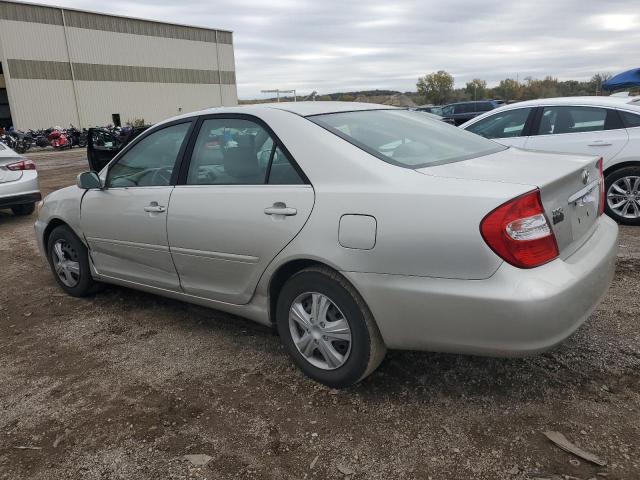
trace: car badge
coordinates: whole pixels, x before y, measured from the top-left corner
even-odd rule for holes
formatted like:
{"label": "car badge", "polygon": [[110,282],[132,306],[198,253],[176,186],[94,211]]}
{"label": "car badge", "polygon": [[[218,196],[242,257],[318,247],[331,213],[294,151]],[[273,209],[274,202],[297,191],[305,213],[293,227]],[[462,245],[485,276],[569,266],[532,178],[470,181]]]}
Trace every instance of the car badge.
{"label": "car badge", "polygon": [[561,207],[554,209],[552,212],[552,221],[554,225],[563,221],[565,217],[563,208]]}

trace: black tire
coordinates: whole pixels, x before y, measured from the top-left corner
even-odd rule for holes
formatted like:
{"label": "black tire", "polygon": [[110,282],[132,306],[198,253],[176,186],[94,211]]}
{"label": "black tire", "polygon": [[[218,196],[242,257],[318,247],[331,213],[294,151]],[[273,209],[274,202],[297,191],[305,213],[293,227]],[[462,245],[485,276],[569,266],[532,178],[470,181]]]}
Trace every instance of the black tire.
{"label": "black tire", "polygon": [[636,218],[626,218],[612,210],[609,205],[608,198],[609,190],[612,184],[624,177],[640,177],[640,166],[629,166],[614,171],[607,175],[605,179],[605,210],[608,216],[609,216],[617,222],[621,224],[630,225],[640,225],[640,217]]}
{"label": "black tire", "polygon": [[19,216],[25,216],[30,215],[34,212],[35,208],[35,203],[32,203],[28,204],[14,205],[11,209],[14,215]]}
{"label": "black tire", "polygon": [[[75,297],[84,297],[93,294],[99,290],[102,285],[94,281],[91,275],[90,266],[88,258],[88,252],[85,246],[70,228],[64,225],[56,227],[51,233],[47,245],[47,257],[54,277],[61,288],[68,294]],[[73,261],[77,261],[79,265],[79,278],[77,284],[72,286],[65,285],[56,271],[54,263],[55,261],[54,246],[59,240],[68,245],[68,251]]]}
{"label": "black tire", "polygon": [[[357,383],[373,372],[383,360],[386,353],[386,348],[372,315],[362,298],[348,281],[338,273],[326,267],[311,267],[294,274],[284,285],[277,300],[276,319],[278,332],[287,351],[299,368],[308,376],[321,383],[334,388],[343,388]],[[289,311],[295,299],[307,292],[321,293],[329,298],[343,314],[349,325],[351,336],[350,352],[344,364],[333,370],[319,368],[308,361],[295,346],[289,326]]]}

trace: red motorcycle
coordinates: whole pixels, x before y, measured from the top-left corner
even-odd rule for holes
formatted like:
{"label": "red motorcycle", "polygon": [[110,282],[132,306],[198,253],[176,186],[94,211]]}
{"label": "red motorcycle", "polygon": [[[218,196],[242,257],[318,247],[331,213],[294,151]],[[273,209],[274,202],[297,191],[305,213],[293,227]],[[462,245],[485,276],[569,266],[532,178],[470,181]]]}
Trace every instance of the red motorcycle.
{"label": "red motorcycle", "polygon": [[51,132],[48,136],[48,139],[51,145],[54,149],[59,150],[71,148],[72,144],[71,143],[65,134],[60,128],[56,127]]}

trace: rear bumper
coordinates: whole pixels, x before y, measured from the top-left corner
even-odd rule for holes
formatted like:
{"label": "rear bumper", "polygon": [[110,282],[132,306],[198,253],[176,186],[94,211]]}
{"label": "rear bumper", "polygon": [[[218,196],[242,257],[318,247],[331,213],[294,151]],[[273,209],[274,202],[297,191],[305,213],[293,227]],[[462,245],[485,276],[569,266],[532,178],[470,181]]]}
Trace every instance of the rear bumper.
{"label": "rear bumper", "polygon": [[39,192],[32,193],[19,195],[7,197],[0,197],[0,208],[7,208],[13,206],[27,204],[35,203],[41,200],[42,196]]}
{"label": "rear bumper", "polygon": [[493,276],[485,280],[458,280],[347,272],[343,272],[364,297],[376,320],[388,348],[439,351],[497,356],[518,356],[540,352],[552,347],[567,338],[588,318],[610,286],[615,270],[618,227],[610,218],[602,216],[591,238],[566,260],[559,259],[537,268],[525,270],[503,263]]}
{"label": "rear bumper", "polygon": [[42,199],[39,189],[38,182],[38,176],[36,170],[28,170],[23,172],[23,174],[20,179],[4,183],[0,183],[0,208],[6,208],[17,205],[34,203]]}

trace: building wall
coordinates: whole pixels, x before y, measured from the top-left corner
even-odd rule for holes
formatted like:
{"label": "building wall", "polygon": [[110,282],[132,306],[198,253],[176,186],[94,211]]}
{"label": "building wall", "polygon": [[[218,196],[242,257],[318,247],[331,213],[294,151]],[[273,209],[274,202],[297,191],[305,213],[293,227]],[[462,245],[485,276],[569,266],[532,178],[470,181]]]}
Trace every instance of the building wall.
{"label": "building wall", "polygon": [[86,127],[110,123],[112,113],[119,113],[123,122],[137,118],[153,123],[173,115],[219,105],[237,105],[237,96],[232,38],[231,32],[190,27],[56,8],[15,3],[0,0],[0,58],[3,62],[8,93],[14,125],[21,129],[73,125]]}

